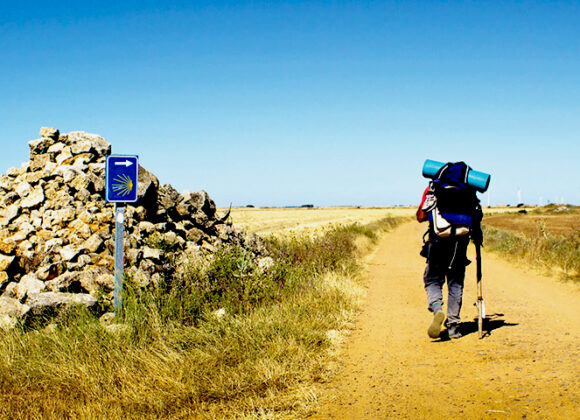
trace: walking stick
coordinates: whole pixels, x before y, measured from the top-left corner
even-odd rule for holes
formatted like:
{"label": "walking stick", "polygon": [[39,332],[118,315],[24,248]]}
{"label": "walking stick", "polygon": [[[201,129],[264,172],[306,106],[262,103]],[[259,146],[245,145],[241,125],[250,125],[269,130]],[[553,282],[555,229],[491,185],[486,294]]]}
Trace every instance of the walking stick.
{"label": "walking stick", "polygon": [[478,296],[476,305],[478,309],[478,323],[479,339],[483,338],[483,321],[485,317],[485,307],[483,298],[482,293],[482,281],[481,258],[481,244],[475,244],[476,250],[477,279],[477,290]]}

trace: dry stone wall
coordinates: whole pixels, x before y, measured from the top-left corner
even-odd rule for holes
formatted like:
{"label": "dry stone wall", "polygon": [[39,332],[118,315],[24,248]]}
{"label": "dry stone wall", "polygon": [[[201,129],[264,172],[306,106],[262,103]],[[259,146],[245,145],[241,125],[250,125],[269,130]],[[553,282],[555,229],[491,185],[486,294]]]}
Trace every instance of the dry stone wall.
{"label": "dry stone wall", "polygon": [[[100,136],[80,131],[63,134],[52,128],[41,128],[41,138],[29,142],[30,160],[18,168],[10,168],[0,179],[0,326],[12,326],[32,315],[42,315],[72,304],[96,305],[98,294],[110,294],[113,288],[114,250],[114,205],[105,202],[105,157],[111,153],[111,145]],[[221,244],[236,244],[247,248],[257,257],[265,253],[262,241],[256,236],[236,230],[225,216],[218,216],[215,203],[205,191],[179,193],[170,185],[161,185],[153,174],[139,167],[138,202],[127,206],[125,226],[125,268],[134,280],[144,287],[166,275],[180,275],[180,264],[167,264],[167,254],[159,248],[159,244],[170,244],[172,261],[181,261],[189,255],[207,259]]]}

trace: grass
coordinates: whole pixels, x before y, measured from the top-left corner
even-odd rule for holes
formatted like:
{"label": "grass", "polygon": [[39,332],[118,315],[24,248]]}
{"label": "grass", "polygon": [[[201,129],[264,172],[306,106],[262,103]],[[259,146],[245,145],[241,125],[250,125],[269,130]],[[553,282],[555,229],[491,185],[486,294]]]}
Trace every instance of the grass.
{"label": "grass", "polygon": [[580,281],[580,230],[571,231],[564,234],[557,234],[549,233],[543,223],[539,220],[536,230],[532,232],[528,229],[526,234],[512,232],[487,226],[484,226],[484,244],[488,249],[517,258],[527,263],[546,268],[550,271],[556,270],[561,273],[564,278]]}
{"label": "grass", "polygon": [[124,296],[125,310],[112,326],[104,326],[92,313],[80,308],[64,313],[42,330],[13,330],[0,332],[0,416],[4,418],[204,418],[303,417],[308,415],[319,383],[329,374],[328,367],[345,326],[352,319],[362,292],[357,280],[359,251],[355,244],[361,238],[376,240],[378,233],[397,225],[398,219],[388,218],[371,226],[351,225],[339,227],[314,238],[309,236],[270,240],[268,245],[272,259],[266,268],[240,248],[222,248],[207,265],[190,263],[183,278],[167,277],[153,288],[141,289],[128,281]]}

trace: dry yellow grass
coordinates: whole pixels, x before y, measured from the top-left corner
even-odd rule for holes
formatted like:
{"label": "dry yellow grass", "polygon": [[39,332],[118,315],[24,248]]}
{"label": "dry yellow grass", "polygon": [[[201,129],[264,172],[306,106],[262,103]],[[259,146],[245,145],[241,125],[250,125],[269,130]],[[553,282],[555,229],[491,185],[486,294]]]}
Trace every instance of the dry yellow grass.
{"label": "dry yellow grass", "polygon": [[563,235],[572,233],[580,230],[580,214],[507,214],[505,215],[495,215],[486,219],[485,224],[494,228],[507,230],[516,233],[522,233],[531,236],[540,234],[543,228],[547,234]]}
{"label": "dry yellow grass", "polygon": [[325,207],[323,208],[232,208],[231,218],[235,227],[261,235],[275,234],[304,233],[312,233],[318,231],[323,231],[334,226],[353,223],[357,222],[363,224],[374,222],[388,216],[413,216],[417,209],[409,207]]}
{"label": "dry yellow grass", "polygon": [[[261,235],[284,235],[294,233],[302,233],[311,234],[324,231],[335,226],[354,223],[367,224],[388,216],[397,217],[413,217],[416,211],[416,207],[323,207],[319,208],[233,208],[231,212],[231,218],[234,224],[238,228]],[[485,207],[483,212],[487,215],[504,213],[510,211],[514,211],[514,207]],[[227,209],[220,209],[221,214]]]}

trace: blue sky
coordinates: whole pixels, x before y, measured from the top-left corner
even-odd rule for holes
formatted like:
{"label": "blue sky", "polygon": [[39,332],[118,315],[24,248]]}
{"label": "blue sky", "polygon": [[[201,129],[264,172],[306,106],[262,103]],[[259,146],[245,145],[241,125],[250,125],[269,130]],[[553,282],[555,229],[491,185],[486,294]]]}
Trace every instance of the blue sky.
{"label": "blue sky", "polygon": [[40,126],[53,126],[64,132],[80,130],[100,134],[112,144],[114,153],[139,155],[142,165],[179,190],[206,189],[219,205],[347,205],[416,204],[427,181],[421,177],[421,165],[426,158],[444,161],[464,160],[474,168],[492,174],[490,193],[481,195],[483,204],[516,204],[519,189],[524,203],[563,201],[580,205],[580,182],[577,175],[580,155],[580,2],[464,2],[299,2],[89,1],[79,2],[33,1],[11,2],[0,0],[0,174],[28,159],[27,141],[37,138]]}

